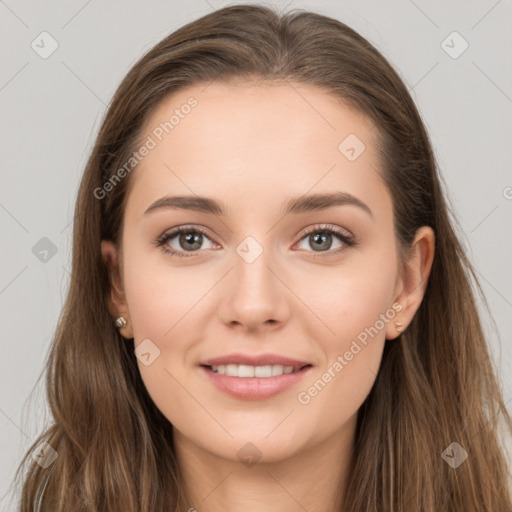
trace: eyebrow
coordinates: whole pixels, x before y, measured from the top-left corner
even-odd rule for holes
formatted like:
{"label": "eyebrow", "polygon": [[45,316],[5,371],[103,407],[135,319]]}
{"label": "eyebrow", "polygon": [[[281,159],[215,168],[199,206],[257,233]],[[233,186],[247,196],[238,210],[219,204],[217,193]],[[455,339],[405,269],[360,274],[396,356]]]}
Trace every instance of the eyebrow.
{"label": "eyebrow", "polygon": [[[321,211],[334,206],[352,205],[360,208],[373,218],[373,214],[370,208],[366,204],[356,197],[346,192],[331,192],[333,193],[314,194],[292,198],[283,205],[283,214],[298,214],[316,211]],[[144,215],[163,209],[169,208],[200,212],[217,215],[224,215],[226,210],[222,201],[218,201],[211,198],[199,196],[165,196],[152,203],[145,212]]]}

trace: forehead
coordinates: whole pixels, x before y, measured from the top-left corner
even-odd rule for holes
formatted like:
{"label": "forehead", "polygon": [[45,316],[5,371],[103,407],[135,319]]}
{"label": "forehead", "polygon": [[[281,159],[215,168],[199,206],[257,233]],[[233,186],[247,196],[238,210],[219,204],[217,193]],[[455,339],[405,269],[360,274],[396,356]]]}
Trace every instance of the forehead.
{"label": "forehead", "polygon": [[[269,149],[276,147],[286,150],[288,145],[296,151],[299,142],[322,143],[322,150],[330,146],[334,153],[338,155],[340,138],[344,135],[353,134],[368,145],[374,128],[373,124],[366,116],[326,91],[311,85],[290,82],[262,83],[238,83],[234,85],[214,82],[209,84],[199,84],[188,87],[170,95],[162,101],[143,126],[143,135],[150,134],[157,143],[166,142],[168,146],[174,143],[183,142],[183,138],[190,138],[191,143],[197,142],[206,149],[219,143],[229,143],[229,148],[243,147],[244,153],[254,152],[263,157],[260,151],[262,145]],[[304,149],[312,152],[315,145],[309,144]]]}
{"label": "forehead", "polygon": [[151,147],[132,174],[134,181],[128,204],[137,202],[138,210],[166,193],[182,193],[222,197],[225,192],[240,205],[262,200],[268,203],[273,197],[280,198],[279,205],[287,197],[312,192],[343,190],[371,201],[382,193],[383,182],[379,174],[379,163],[374,147],[375,127],[370,119],[325,91],[314,86],[290,82],[266,84],[256,83],[223,84],[214,82],[187,87],[165,98],[144,123],[140,139],[150,143]]}

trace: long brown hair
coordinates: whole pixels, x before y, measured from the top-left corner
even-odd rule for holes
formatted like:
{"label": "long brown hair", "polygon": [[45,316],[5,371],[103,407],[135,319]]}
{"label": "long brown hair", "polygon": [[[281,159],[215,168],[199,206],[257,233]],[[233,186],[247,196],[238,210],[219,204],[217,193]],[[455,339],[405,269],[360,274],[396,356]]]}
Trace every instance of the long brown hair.
{"label": "long brown hair", "polygon": [[[381,368],[371,392],[359,410],[355,448],[355,461],[343,510],[355,512],[512,511],[507,467],[497,425],[501,416],[512,429],[476,307],[476,292],[488,308],[473,268],[455,231],[455,220],[445,195],[428,134],[405,84],[381,53],[357,32],[335,19],[298,9],[279,16],[271,7],[238,4],[218,10],[184,26],[158,43],[133,66],[118,88],[107,111],[81,181],[74,216],[72,266],[69,292],[52,342],[45,371],[48,401],[54,421],[29,449],[17,471],[16,478],[27,463],[21,495],[21,512],[32,512],[39,490],[42,511],[162,512],[174,510],[182,483],[173,447],[172,425],[155,406],[141,381],[132,344],[120,337],[106,303],[111,281],[99,247],[104,238],[119,244],[126,198],[133,178],[130,173],[99,200],[95,192],[114,176],[137,148],[144,122],[166,96],[191,84],[251,78],[264,81],[288,80],[317,86],[367,115],[377,126],[382,173],[393,199],[395,231],[398,243],[406,250],[419,226],[432,226],[436,236],[436,251],[424,298],[408,330],[396,340],[386,342]],[[45,440],[59,456],[46,470],[31,459],[31,453]],[[441,456],[454,441],[469,453],[466,461],[454,470]]]}

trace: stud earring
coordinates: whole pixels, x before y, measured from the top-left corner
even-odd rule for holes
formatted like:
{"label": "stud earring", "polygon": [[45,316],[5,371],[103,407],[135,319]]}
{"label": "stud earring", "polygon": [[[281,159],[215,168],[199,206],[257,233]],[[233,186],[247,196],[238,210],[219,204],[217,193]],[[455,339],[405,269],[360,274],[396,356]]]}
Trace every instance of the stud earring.
{"label": "stud earring", "polygon": [[402,325],[404,325],[400,322],[396,321],[395,324],[396,329],[398,332],[402,332],[403,328],[402,330]]}
{"label": "stud earring", "polygon": [[127,322],[125,318],[121,316],[118,318],[117,318],[115,322],[117,327],[118,328],[120,329],[126,326],[127,324]]}

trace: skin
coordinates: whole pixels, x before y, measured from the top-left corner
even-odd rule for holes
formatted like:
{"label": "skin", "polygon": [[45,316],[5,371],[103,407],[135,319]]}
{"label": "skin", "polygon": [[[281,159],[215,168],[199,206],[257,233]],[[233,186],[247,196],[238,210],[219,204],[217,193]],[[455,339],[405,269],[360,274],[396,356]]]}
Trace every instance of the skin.
{"label": "skin", "polygon": [[[166,98],[145,124],[143,139],[193,95],[199,103],[142,161],[131,177],[135,179],[127,201],[120,251],[110,242],[102,241],[102,252],[115,280],[108,306],[115,319],[122,314],[129,323],[120,331],[125,338],[134,338],[136,347],[148,337],[161,353],[148,367],[138,361],[142,379],[156,405],[174,426],[175,447],[189,497],[182,502],[183,511],[193,507],[200,511],[329,511],[342,500],[351,468],[357,413],[375,382],[385,341],[398,337],[395,321],[401,321],[405,330],[421,303],[434,255],[434,233],[428,226],[417,231],[409,258],[402,271],[393,226],[392,199],[382,179],[372,137],[376,128],[368,119],[315,86],[283,83],[252,83],[196,85]],[[302,382],[276,396],[263,400],[243,400],[223,394],[206,379],[197,365],[203,360],[235,352],[254,354],[272,353],[310,362],[314,367]],[[318,380],[364,329],[371,326],[397,302],[403,307],[307,405],[298,402],[298,395]],[[293,196],[340,190],[355,195],[371,209],[373,216],[354,205],[335,206],[322,211],[282,216],[282,205]],[[172,228],[186,225],[202,227],[208,234],[193,256],[180,258],[165,253],[151,242]],[[160,197],[180,194],[206,196],[222,201],[227,209],[225,216],[168,208],[144,215],[145,210]],[[318,248],[304,230],[316,224],[338,227],[357,238],[359,244],[328,258],[324,256],[345,244],[333,235],[331,249]],[[355,134],[367,147],[358,158],[350,162],[337,148],[347,134]],[[250,265],[235,250],[249,234],[264,250]],[[262,457],[255,466],[247,467],[236,454],[248,441],[257,447]],[[188,255],[178,236],[166,244]]]}

